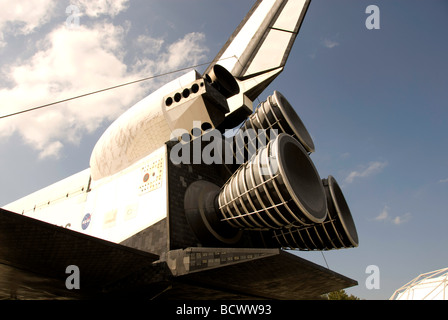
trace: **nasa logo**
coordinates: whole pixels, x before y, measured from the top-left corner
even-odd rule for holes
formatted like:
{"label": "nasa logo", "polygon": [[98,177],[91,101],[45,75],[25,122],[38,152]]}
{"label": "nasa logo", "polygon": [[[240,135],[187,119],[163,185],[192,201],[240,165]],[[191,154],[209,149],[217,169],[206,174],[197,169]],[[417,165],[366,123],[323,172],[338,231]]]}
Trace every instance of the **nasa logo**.
{"label": "nasa logo", "polygon": [[82,229],[85,230],[86,230],[90,223],[91,219],[91,214],[89,213],[87,213],[84,217],[81,224],[82,224]]}

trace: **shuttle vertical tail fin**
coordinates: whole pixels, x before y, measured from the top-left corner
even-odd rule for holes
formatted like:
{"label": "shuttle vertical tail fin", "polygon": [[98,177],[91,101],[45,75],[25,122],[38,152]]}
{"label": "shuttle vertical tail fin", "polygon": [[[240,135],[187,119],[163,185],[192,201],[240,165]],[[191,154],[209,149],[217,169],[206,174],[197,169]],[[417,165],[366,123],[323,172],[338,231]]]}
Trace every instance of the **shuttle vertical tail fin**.
{"label": "shuttle vertical tail fin", "polygon": [[311,0],[258,0],[254,5],[217,55],[205,73],[207,74],[215,64],[219,64],[228,70],[238,81],[240,88],[240,94],[229,99],[231,113],[241,108],[249,98],[250,104],[275,78],[283,70],[295,39],[298,33]]}

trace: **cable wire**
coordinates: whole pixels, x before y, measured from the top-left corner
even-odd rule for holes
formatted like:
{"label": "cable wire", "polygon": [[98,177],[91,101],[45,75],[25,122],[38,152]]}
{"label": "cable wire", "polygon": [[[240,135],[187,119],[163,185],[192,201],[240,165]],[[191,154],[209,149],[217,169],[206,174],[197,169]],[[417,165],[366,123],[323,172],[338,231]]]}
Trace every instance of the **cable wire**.
{"label": "cable wire", "polygon": [[[44,108],[61,103],[77,99],[83,97],[114,89],[132,84],[149,80],[159,77],[190,69],[195,68],[209,64],[214,61],[209,61],[211,62],[207,62],[183,68],[177,70],[164,73],[132,81],[118,85],[98,90],[84,94],[69,98],[50,103],[35,107],[16,112],[6,115],[0,116],[0,119],[2,119],[32,111]],[[216,62],[227,59],[234,57],[230,57],[221,59]]]}
{"label": "cable wire", "polygon": [[328,270],[329,269],[330,269],[326,259],[324,255],[323,251],[320,251],[324,260]]}

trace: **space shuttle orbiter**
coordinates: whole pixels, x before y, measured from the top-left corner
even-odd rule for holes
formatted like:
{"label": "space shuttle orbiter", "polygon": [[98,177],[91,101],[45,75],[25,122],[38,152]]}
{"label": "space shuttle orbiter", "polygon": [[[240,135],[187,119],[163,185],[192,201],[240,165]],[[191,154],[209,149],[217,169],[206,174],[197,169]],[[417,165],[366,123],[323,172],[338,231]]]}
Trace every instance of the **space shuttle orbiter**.
{"label": "space shuttle orbiter", "polygon": [[[285,97],[277,90],[254,110],[253,101],[282,71],[310,4],[310,0],[258,0],[204,73],[192,71],[170,82],[140,101],[115,120],[100,138],[92,151],[89,168],[3,207],[0,213],[0,296],[24,298],[72,297],[219,298],[255,297],[285,299],[312,298],[324,293],[355,285],[356,281],[297,257],[282,249],[323,250],[357,247],[358,239],[352,216],[339,186],[334,178],[321,179],[310,157],[314,149],[313,141],[301,120]],[[81,288],[66,287],[67,266],[77,266],[81,276]],[[239,125],[237,132],[229,136],[228,131]]]}

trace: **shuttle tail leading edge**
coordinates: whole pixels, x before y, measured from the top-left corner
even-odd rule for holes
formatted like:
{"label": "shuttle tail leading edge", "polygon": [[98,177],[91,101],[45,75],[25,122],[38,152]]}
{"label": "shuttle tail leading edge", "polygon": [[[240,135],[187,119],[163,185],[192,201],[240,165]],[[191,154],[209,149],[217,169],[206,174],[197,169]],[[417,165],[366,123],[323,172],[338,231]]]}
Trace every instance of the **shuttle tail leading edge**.
{"label": "shuttle tail leading edge", "polygon": [[217,55],[204,74],[208,74],[215,64],[219,64],[228,70],[237,80],[240,87],[240,94],[229,99],[230,114],[244,107],[251,113],[251,103],[280,73],[285,65],[294,42],[302,23],[311,0],[259,0],[254,5]]}

